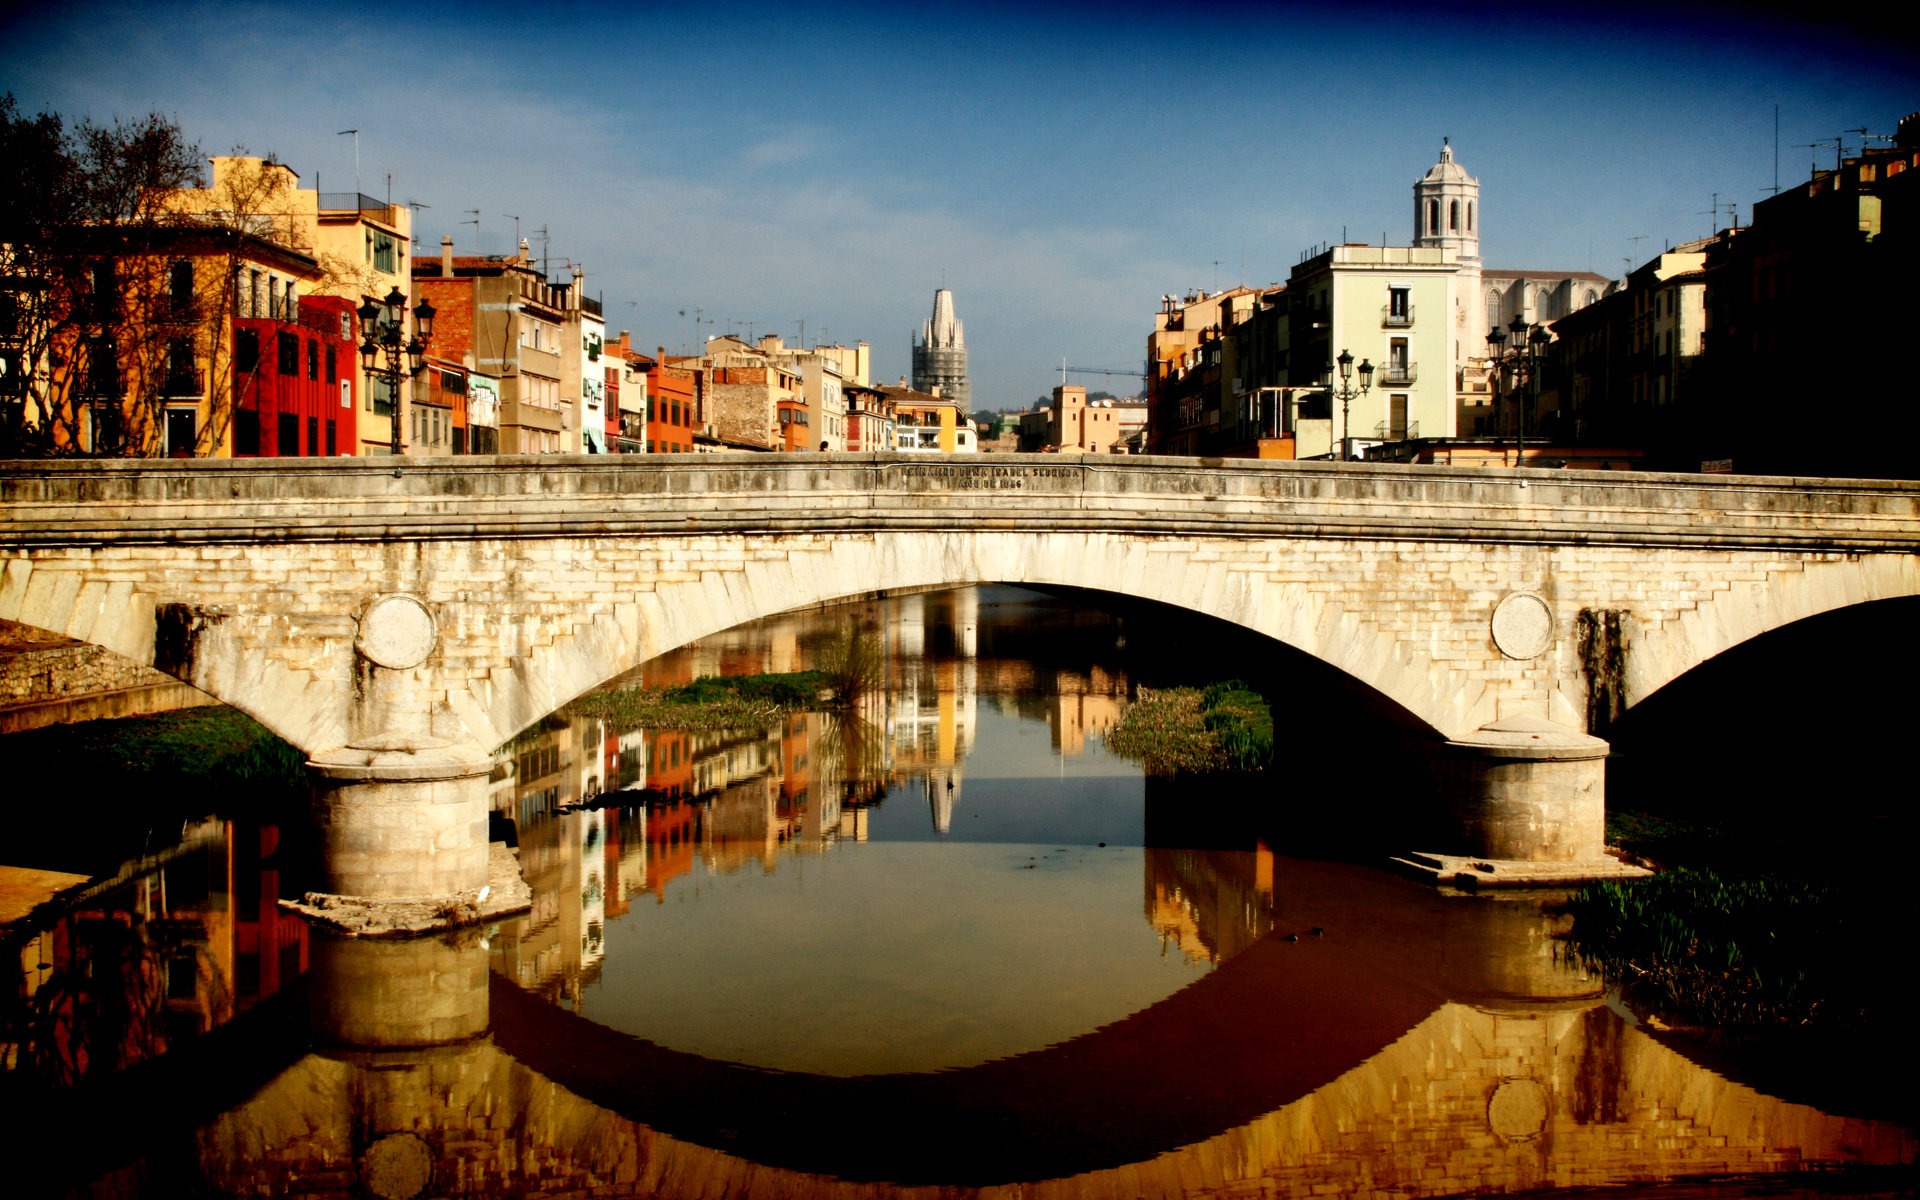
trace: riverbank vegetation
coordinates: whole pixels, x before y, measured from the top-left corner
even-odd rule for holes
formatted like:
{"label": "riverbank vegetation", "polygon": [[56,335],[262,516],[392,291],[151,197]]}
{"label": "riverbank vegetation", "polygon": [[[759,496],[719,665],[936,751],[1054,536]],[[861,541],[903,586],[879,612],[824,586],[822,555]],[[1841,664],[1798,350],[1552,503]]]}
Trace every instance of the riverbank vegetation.
{"label": "riverbank vegetation", "polygon": [[1273,729],[1271,710],[1262,696],[1237,679],[1199,689],[1183,687],[1151,691],[1144,690],[1130,703],[1106,738],[1109,749],[1118,756],[1141,763],[1149,776],[1263,770],[1272,755]]}
{"label": "riverbank vegetation", "polygon": [[778,721],[793,711],[826,707],[831,701],[830,681],[823,671],[813,671],[745,676],[705,676],[685,684],[663,687],[630,688],[594,693],[570,704],[567,712],[610,721],[621,726],[661,730],[708,731],[762,728]]}
{"label": "riverbank vegetation", "polygon": [[797,672],[731,676],[702,676],[689,683],[659,687],[624,688],[592,693],[571,703],[566,712],[610,721],[626,727],[697,732],[763,728],[799,711],[838,711],[852,708],[863,694],[879,687],[884,675],[884,656],[877,638],[856,636],[834,636],[813,647],[818,668]]}
{"label": "riverbank vegetation", "polygon": [[1703,867],[1679,867],[1644,880],[1597,883],[1581,889],[1566,906],[1575,919],[1570,941],[1582,960],[1667,1024],[1738,1032],[1787,1027],[1854,1025],[1871,1015],[1872,996],[1858,965],[1874,954],[1872,922],[1851,911],[1846,896],[1829,885],[1774,875],[1744,876]]}
{"label": "riverbank vegetation", "polygon": [[0,738],[0,773],[16,803],[10,806],[10,863],[85,872],[108,868],[141,851],[163,827],[211,814],[272,820],[300,810],[310,792],[304,754],[236,709],[215,705],[144,716],[101,720],[21,732]]}

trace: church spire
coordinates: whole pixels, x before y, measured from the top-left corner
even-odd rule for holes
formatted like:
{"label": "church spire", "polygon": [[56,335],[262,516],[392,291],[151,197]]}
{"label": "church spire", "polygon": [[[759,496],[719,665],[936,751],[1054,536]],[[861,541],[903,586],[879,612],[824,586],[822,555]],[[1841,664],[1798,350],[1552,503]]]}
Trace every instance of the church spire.
{"label": "church spire", "polygon": [[1438,161],[1415,186],[1415,225],[1413,246],[1418,247],[1452,248],[1463,262],[1479,262],[1479,183],[1454,160],[1449,138],[1444,137]]}

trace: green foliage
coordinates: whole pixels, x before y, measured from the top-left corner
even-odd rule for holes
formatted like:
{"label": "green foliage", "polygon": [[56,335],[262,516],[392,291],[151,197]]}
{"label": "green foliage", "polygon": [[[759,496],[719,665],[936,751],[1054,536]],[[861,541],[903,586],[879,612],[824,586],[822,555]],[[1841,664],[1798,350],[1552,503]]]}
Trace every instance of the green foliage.
{"label": "green foliage", "polygon": [[1271,757],[1273,740],[1272,711],[1260,695],[1238,680],[1211,685],[1207,689],[1177,688],[1143,693],[1130,704],[1106,739],[1109,749],[1118,756],[1140,762],[1149,775],[1168,775],[1264,769]]}
{"label": "green foliage", "polygon": [[1263,697],[1239,680],[1210,685],[1202,694],[1203,723],[1230,769],[1257,770],[1264,768],[1270,760],[1273,746],[1273,724],[1271,711]]}
{"label": "green foliage", "polygon": [[1873,931],[1871,920],[1860,920],[1858,900],[1833,887],[1776,876],[1739,877],[1703,868],[1681,867],[1644,880],[1588,884],[1567,904],[1575,920],[1570,943],[1581,959],[1674,1024],[1736,1030],[1783,1026],[1846,1025],[1862,1019],[1876,1002],[1852,984],[1862,976],[1856,965],[1878,952],[1878,943],[1889,930]]}
{"label": "green foliage", "polygon": [[209,815],[277,823],[300,822],[310,789],[304,754],[238,711],[220,705],[145,716],[62,725],[0,737],[0,773],[17,804],[9,809],[9,863],[88,873],[106,870],[166,839],[165,829]]}
{"label": "green foliage", "polygon": [[823,670],[791,673],[744,676],[706,676],[675,687],[623,689],[585,696],[568,707],[568,712],[646,728],[703,731],[764,728],[792,712],[825,707],[833,678]]}

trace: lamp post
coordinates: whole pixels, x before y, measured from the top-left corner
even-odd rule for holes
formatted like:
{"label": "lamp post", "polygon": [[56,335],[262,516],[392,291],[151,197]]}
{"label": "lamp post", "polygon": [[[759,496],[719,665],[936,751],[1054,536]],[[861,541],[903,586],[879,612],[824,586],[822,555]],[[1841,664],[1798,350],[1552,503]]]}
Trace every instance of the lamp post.
{"label": "lamp post", "polygon": [[405,297],[396,285],[382,301],[368,299],[358,309],[363,335],[360,351],[364,370],[369,376],[384,379],[389,387],[391,431],[390,453],[397,457],[403,453],[400,383],[403,367],[407,378],[418,376],[424,368],[424,354],[432,339],[435,310],[425,298],[412,307],[416,333],[403,342],[402,337],[408,305]]}
{"label": "lamp post", "polygon": [[1496,414],[1499,410],[1503,381],[1508,382],[1507,393],[1513,398],[1516,417],[1515,466],[1523,465],[1528,387],[1536,391],[1546,348],[1553,338],[1543,325],[1531,325],[1517,314],[1504,329],[1494,326],[1487,335],[1490,363],[1490,380]]}
{"label": "lamp post", "polygon": [[1357,392],[1352,386],[1352,379],[1355,369],[1354,360],[1349,351],[1344,348],[1336,360],[1340,377],[1340,386],[1337,393],[1342,403],[1341,437],[1339,443],[1338,460],[1345,461],[1348,457],[1348,439],[1350,407],[1351,400],[1357,395],[1363,398],[1370,389],[1371,381],[1375,368],[1367,359],[1359,363],[1360,386]]}

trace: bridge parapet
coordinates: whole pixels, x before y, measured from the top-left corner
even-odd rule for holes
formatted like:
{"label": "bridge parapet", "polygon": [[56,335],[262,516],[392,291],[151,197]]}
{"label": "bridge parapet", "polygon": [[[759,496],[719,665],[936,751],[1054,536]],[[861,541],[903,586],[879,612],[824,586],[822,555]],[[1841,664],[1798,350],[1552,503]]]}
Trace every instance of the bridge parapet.
{"label": "bridge parapet", "polygon": [[70,461],[0,464],[0,547],[138,542],[385,541],[751,530],[758,533],[911,530],[978,522],[1043,520],[1047,528],[1164,535],[1273,536],[1549,544],[1752,546],[1857,552],[1920,549],[1920,483],[1172,458],[1011,455],[962,460],[898,454],[718,455],[663,458],[610,456],[304,460]]}

